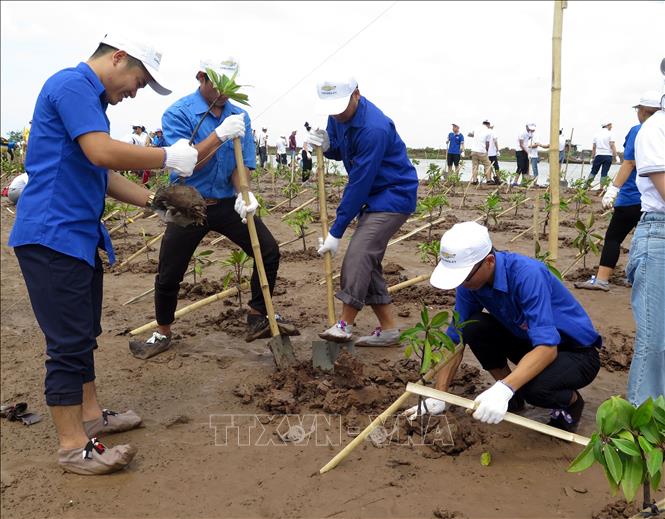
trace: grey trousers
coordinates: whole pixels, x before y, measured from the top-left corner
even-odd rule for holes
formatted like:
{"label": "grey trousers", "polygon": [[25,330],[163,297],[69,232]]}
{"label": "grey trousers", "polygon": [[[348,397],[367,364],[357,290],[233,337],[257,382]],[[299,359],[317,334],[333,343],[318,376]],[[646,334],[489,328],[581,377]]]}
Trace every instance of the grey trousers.
{"label": "grey trousers", "polygon": [[392,299],[388,293],[387,286],[383,277],[382,262],[389,240],[399,229],[407,219],[409,215],[405,214],[386,212],[365,213],[360,217],[358,225],[352,237],[344,258],[341,272],[340,289],[335,296],[344,303],[360,310],[366,305],[381,305],[391,303]]}

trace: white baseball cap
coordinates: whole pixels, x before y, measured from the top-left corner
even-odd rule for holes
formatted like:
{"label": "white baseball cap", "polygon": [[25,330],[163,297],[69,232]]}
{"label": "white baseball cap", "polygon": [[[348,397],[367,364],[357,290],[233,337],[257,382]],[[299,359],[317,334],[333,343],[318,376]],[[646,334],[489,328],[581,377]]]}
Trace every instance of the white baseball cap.
{"label": "white baseball cap", "polygon": [[638,104],[632,107],[635,108],[642,106],[643,107],[660,108],[660,101],[662,94],[655,90],[650,90],[643,93]]}
{"label": "white baseball cap", "polygon": [[475,265],[486,257],[492,251],[492,245],[487,228],[475,222],[465,222],[456,224],[442,236],[440,244],[439,262],[430,278],[430,282],[434,287],[445,290],[455,288],[463,283]]}
{"label": "white baseball cap", "polygon": [[204,72],[205,74],[207,67],[218,73],[220,76],[225,75],[230,78],[239,71],[239,63],[233,57],[229,57],[221,61],[218,61],[210,59],[201,60],[199,71]]}
{"label": "white baseball cap", "polygon": [[534,123],[531,123],[527,124],[527,129],[530,130],[534,130],[536,129],[536,125]]}
{"label": "white baseball cap", "polygon": [[318,100],[317,107],[317,112],[323,115],[336,115],[345,111],[349,103],[350,97],[356,89],[358,85],[357,81],[351,77],[339,80],[326,80],[318,83],[317,88]]}
{"label": "white baseball cap", "polygon": [[100,43],[122,50],[134,58],[142,62],[150,75],[152,80],[148,82],[149,86],[156,92],[161,95],[170,95],[172,91],[164,86],[164,82],[159,73],[159,69],[162,56],[162,53],[158,51],[152,46],[139,42],[130,39],[122,36],[106,34]]}

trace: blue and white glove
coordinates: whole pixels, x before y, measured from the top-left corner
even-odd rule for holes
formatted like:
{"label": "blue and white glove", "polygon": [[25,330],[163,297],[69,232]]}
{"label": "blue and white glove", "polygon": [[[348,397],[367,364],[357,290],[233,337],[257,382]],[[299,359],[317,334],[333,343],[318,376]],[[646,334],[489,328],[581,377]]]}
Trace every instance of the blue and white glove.
{"label": "blue and white glove", "polygon": [[480,404],[473,414],[473,418],[489,424],[497,424],[502,421],[508,409],[508,404],[514,393],[512,389],[502,381],[498,381],[487,390],[480,394],[474,401]]}

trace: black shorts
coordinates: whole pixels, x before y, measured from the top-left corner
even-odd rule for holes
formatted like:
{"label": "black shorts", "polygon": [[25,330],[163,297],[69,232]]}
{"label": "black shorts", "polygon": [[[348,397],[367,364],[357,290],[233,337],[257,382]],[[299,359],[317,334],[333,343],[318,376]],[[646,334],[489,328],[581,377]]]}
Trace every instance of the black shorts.
{"label": "black shorts", "polygon": [[447,156],[447,164],[449,167],[453,165],[458,166],[460,161],[461,155],[462,154],[456,153],[458,154],[448,153]]}

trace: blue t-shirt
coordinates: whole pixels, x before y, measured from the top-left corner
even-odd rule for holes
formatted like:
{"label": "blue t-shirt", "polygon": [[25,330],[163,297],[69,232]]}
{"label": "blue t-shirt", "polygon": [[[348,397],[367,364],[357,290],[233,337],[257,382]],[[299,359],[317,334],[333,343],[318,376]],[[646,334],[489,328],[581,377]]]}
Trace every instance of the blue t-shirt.
{"label": "blue t-shirt", "polygon": [[164,136],[158,137],[156,134],[153,138],[152,145],[155,147],[166,147],[167,145]]}
{"label": "blue t-shirt", "polygon": [[332,116],[328,118],[327,130],[330,140],[330,148],[324,155],[331,160],[342,160],[349,177],[330,232],[335,238],[341,238],[350,222],[362,211],[371,212],[387,212],[410,214],[415,210],[418,181],[416,171],[408,158],[406,147],[397,132],[393,121],[386,116],[374,105],[362,96],[357,109],[351,120],[344,123],[337,122]]}
{"label": "blue t-shirt", "polygon": [[[469,319],[472,315],[485,309],[514,335],[525,340],[530,340],[533,346],[546,345],[559,345],[562,333],[583,347],[600,345],[600,338],[586,312],[562,283],[550,272],[545,264],[538,260],[514,253],[497,251],[493,286],[486,285],[477,290],[470,290],[461,286],[456,289],[456,302],[455,309],[460,315],[461,322]],[[459,342],[459,336],[451,325],[447,333],[455,342]]]}
{"label": "blue t-shirt", "polygon": [[[636,169],[634,166],[628,178],[621,188],[614,205],[614,207],[636,205],[641,205],[641,196],[636,184]],[[629,129],[624,145],[624,160],[630,160],[635,161],[635,139],[641,127],[641,123]]]}
{"label": "blue t-shirt", "polygon": [[[233,141],[229,139],[219,147],[212,157],[201,169],[195,170],[192,176],[185,178],[185,183],[197,189],[203,197],[220,199],[234,197],[236,193],[231,180],[232,173],[236,166]],[[198,90],[194,93],[182,98],[169,107],[162,117],[163,135],[168,146],[172,145],[178,140],[183,138],[189,140],[194,129],[208,109],[208,104]],[[256,157],[250,119],[246,111],[226,100],[219,118],[209,113],[199,128],[193,142],[197,143],[205,140],[226,117],[236,114],[244,114],[245,122],[245,136],[242,142],[244,165],[251,170],[256,168]],[[177,174],[171,173],[171,181],[174,182],[179,178]]]}
{"label": "blue t-shirt", "polygon": [[464,141],[464,135],[459,131],[456,135],[454,132],[450,132],[448,136],[449,143],[447,152],[451,154],[461,154],[461,145]]}
{"label": "blue t-shirt", "polygon": [[13,247],[32,244],[38,244],[84,261],[94,267],[97,247],[104,247],[112,264],[115,259],[109,235],[100,220],[103,214],[108,181],[108,170],[90,163],[76,140],[79,136],[92,132],[109,132],[110,126],[106,113],[107,104],[104,98],[105,88],[93,70],[85,63],[80,63],[77,67],[61,70],[47,80],[38,97],[34,112],[25,166],[30,178],[18,202],[16,219],[8,244]]}

